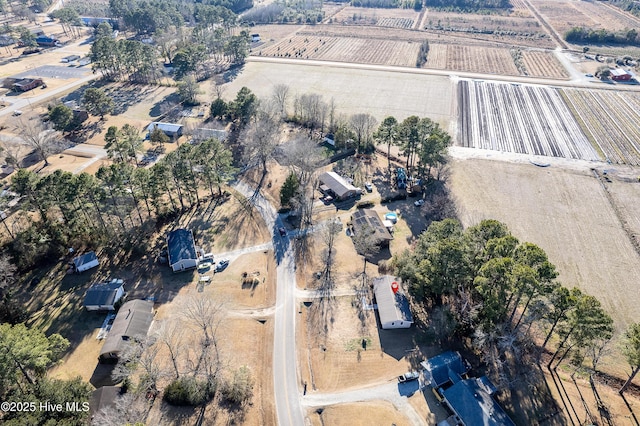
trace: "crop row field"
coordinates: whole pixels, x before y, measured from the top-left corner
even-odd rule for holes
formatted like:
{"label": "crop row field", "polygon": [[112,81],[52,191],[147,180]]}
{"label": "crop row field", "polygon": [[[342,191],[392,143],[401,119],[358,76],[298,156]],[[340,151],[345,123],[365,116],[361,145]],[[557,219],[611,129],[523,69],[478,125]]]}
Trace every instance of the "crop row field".
{"label": "crop row field", "polygon": [[[412,9],[388,8],[370,8],[354,7],[348,6],[341,10],[332,17],[332,22],[346,25],[359,24],[363,24],[367,22],[372,25],[402,28],[411,28],[411,26],[403,26],[391,25],[394,23],[400,24],[401,23],[411,22],[413,24],[417,20],[419,13]],[[384,22],[388,25],[386,25],[380,22]]]}
{"label": "crop row field", "polygon": [[508,49],[504,48],[495,48],[475,46],[440,44],[430,44],[430,49],[425,68],[442,69],[457,71],[477,72],[481,73],[505,75],[519,75],[519,72]]}
{"label": "crop row field", "polygon": [[601,150],[607,161],[619,164],[640,165],[640,103],[640,94],[633,92],[600,91],[580,89],[562,89],[563,94],[575,113],[584,130],[589,134]]}
{"label": "crop row field", "polygon": [[599,155],[583,132],[558,90],[541,86],[518,85],[462,80],[458,83],[459,119],[458,127],[459,131],[458,143],[464,146],[507,152],[587,160],[600,160]]}
{"label": "crop row field", "polygon": [[420,44],[400,41],[347,38],[323,37],[297,35],[253,53],[259,56],[268,56],[301,59],[317,59],[321,60],[402,66],[414,66],[416,60]]}
{"label": "crop row field", "polygon": [[568,79],[569,75],[566,70],[558,60],[553,53],[547,51],[531,50],[522,50],[522,60],[528,76],[561,79]]}
{"label": "crop row field", "polygon": [[414,20],[405,18],[382,18],[384,19],[379,19],[376,23],[377,26],[397,28],[409,29],[413,27],[414,23]]}
{"label": "crop row field", "polygon": [[428,11],[425,23],[426,29],[449,29],[454,31],[467,32],[493,32],[519,34],[525,33],[533,35],[546,33],[538,21],[532,17],[469,14],[433,11]]}

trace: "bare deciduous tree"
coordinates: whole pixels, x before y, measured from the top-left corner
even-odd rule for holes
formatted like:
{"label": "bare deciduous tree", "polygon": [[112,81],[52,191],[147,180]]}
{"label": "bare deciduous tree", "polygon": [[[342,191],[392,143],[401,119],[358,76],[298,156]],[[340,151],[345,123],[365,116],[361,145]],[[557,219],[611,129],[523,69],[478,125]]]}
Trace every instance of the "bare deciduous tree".
{"label": "bare deciduous tree", "polygon": [[337,220],[330,220],[326,225],[326,226],[322,233],[322,239],[325,245],[322,255],[323,266],[324,268],[322,274],[322,289],[329,289],[333,286],[332,275],[336,257],[335,240],[342,229],[342,223]]}
{"label": "bare deciduous tree", "polygon": [[91,420],[92,426],[120,426],[126,424],[144,424],[150,407],[144,395],[132,393],[125,393],[118,396],[115,401],[115,405],[106,407],[97,412]]}
{"label": "bare deciduous tree", "polygon": [[240,136],[240,139],[244,147],[244,162],[250,167],[259,164],[262,166],[263,174],[263,179],[267,172],[267,162],[272,159],[276,148],[279,142],[279,123],[274,120],[269,116],[261,114],[256,120],[252,122],[245,128]]}
{"label": "bare deciduous tree", "polygon": [[358,254],[363,256],[364,265],[363,268],[363,281],[366,280],[366,268],[367,258],[372,256],[378,253],[380,248],[379,245],[379,240],[374,229],[367,224],[363,224],[358,231],[353,234],[353,243]]}
{"label": "bare deciduous tree", "polygon": [[18,129],[22,138],[30,148],[32,148],[40,160],[44,160],[44,165],[49,166],[48,157],[51,155],[60,152],[63,146],[61,134],[48,126],[40,120],[18,120]]}
{"label": "bare deciduous tree", "polygon": [[362,113],[358,114],[355,114],[350,117],[350,125],[356,136],[357,147],[359,151],[371,144],[372,138],[378,124],[376,118],[369,114]]}
{"label": "bare deciduous tree", "polygon": [[290,90],[289,86],[285,84],[278,84],[273,87],[272,95],[271,97],[276,106],[281,118],[285,118],[287,115],[287,102]]}
{"label": "bare deciduous tree", "polygon": [[180,377],[180,370],[178,366],[178,360],[182,351],[182,325],[176,320],[171,321],[166,321],[162,322],[157,332],[157,336],[160,344],[164,345],[168,350],[174,371],[176,379]]}

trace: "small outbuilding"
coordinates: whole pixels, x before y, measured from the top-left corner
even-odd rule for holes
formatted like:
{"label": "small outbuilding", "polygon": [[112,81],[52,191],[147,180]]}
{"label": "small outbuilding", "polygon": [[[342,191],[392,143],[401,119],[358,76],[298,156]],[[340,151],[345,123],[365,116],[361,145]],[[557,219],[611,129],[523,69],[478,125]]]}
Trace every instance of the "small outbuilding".
{"label": "small outbuilding", "polygon": [[183,135],[183,125],[179,124],[172,123],[156,122],[152,122],[147,128],[149,136],[156,128],[161,130],[164,134],[170,138],[177,138]]}
{"label": "small outbuilding", "polygon": [[620,68],[618,68],[610,70],[610,75],[612,80],[617,81],[629,81],[632,79],[633,75],[625,70]]}
{"label": "small outbuilding", "polygon": [[125,295],[123,280],[119,279],[114,279],[106,283],[100,283],[92,285],[87,291],[85,295],[84,304],[83,304],[87,311],[111,311],[115,310],[115,306]]}
{"label": "small outbuilding", "polygon": [[169,233],[167,237],[167,242],[168,262],[173,271],[174,272],[178,272],[196,268],[198,264],[198,256],[195,245],[193,234],[190,230],[184,229],[178,229]]}
{"label": "small outbuilding", "polygon": [[393,237],[378,215],[376,211],[371,209],[358,209],[351,217],[352,225],[355,236],[356,235],[361,232],[370,232],[377,241],[379,246],[388,246]]}
{"label": "small outbuilding", "polygon": [[135,338],[142,338],[146,337],[153,320],[153,302],[145,300],[134,300],[124,303],[115,318],[99,355],[99,362],[103,364],[117,363],[120,355],[127,342]]}
{"label": "small outbuilding", "polygon": [[400,288],[399,284],[399,280],[389,275],[384,275],[373,280],[374,291],[381,327],[383,329],[410,328],[413,322],[408,300]]}
{"label": "small outbuilding", "polygon": [[251,34],[251,38],[252,42],[260,42],[261,40],[261,38],[259,34],[255,33],[253,34]]}
{"label": "small outbuilding", "polygon": [[85,254],[77,257],[73,259],[73,264],[74,272],[81,273],[88,270],[98,266],[99,265],[99,261],[95,252],[92,251]]}
{"label": "small outbuilding", "polygon": [[320,185],[322,190],[328,192],[334,199],[343,200],[357,195],[359,191],[356,187],[349,183],[342,177],[334,172],[330,171],[324,173],[319,176]]}

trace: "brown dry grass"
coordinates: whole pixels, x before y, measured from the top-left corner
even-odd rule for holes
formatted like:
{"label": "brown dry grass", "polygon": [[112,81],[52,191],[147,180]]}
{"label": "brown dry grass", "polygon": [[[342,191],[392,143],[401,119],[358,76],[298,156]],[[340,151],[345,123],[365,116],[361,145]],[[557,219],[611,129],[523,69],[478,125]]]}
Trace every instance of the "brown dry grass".
{"label": "brown dry grass", "polygon": [[336,426],[368,426],[372,424],[393,424],[398,426],[409,425],[412,423],[388,401],[371,401],[359,403],[334,405],[324,408],[320,415],[316,409],[310,410],[307,414],[313,426],[329,425]]}

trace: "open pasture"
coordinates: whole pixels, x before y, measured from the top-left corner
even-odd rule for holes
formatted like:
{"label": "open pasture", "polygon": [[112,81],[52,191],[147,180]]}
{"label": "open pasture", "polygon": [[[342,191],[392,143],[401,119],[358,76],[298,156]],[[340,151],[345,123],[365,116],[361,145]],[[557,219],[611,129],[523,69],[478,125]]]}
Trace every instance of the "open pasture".
{"label": "open pasture", "polygon": [[640,24],[640,20],[631,15],[622,12],[601,2],[590,2],[584,1],[578,2],[566,0],[532,0],[532,4],[536,7],[539,12],[556,31],[562,36],[565,32],[573,27],[583,27],[595,29],[605,29],[613,31],[617,31],[625,29],[637,28]]}
{"label": "open pasture", "polygon": [[299,59],[314,59],[334,61],[403,66],[414,66],[420,44],[400,41],[326,37],[321,37],[301,35],[296,35],[257,52],[258,56],[269,56]]}
{"label": "open pasture", "polygon": [[508,49],[504,48],[496,48],[460,45],[438,44],[430,44],[430,49],[425,68],[439,69],[443,69],[455,71],[462,71],[504,75],[519,75],[519,72],[515,65]]}
{"label": "open pasture", "polygon": [[522,50],[522,61],[528,76],[559,79],[568,79],[569,75],[566,70],[558,60],[553,53],[547,51],[533,50]]}
{"label": "open pasture", "polygon": [[586,160],[600,160],[598,154],[584,134],[557,90],[540,86],[526,86],[463,80],[458,84],[459,116],[459,142],[462,146],[510,152]]}
{"label": "open pasture", "polygon": [[600,149],[607,160],[613,163],[619,164],[640,165],[640,117],[640,94],[633,92],[618,92],[606,90],[601,91],[578,89],[563,89],[563,94],[574,111],[584,131],[588,133]]}
{"label": "open pasture", "polygon": [[467,14],[433,11],[429,11],[425,23],[425,29],[445,29],[450,31],[471,33],[478,32],[485,32],[504,33],[508,35],[525,35],[533,37],[545,35],[544,29],[537,20],[532,17],[506,16],[498,15],[485,15]]}

